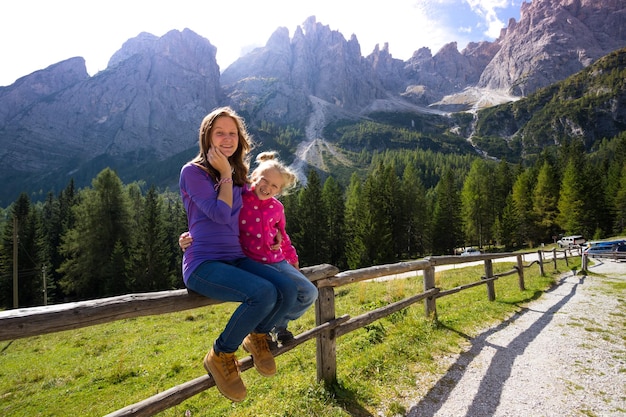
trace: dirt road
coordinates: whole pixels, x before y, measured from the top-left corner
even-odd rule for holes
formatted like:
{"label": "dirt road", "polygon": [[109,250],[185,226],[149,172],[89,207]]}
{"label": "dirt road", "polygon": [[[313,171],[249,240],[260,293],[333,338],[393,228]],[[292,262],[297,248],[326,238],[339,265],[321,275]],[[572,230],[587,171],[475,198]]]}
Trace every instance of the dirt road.
{"label": "dirt road", "polygon": [[594,260],[589,269],[589,275],[575,275],[571,272],[563,274],[555,287],[528,305],[519,313],[497,326],[486,330],[471,340],[467,350],[456,357],[451,357],[446,371],[432,386],[418,388],[407,417],[425,417],[540,416],[544,417],[583,416],[622,417],[626,412],[626,302],[626,262]]}

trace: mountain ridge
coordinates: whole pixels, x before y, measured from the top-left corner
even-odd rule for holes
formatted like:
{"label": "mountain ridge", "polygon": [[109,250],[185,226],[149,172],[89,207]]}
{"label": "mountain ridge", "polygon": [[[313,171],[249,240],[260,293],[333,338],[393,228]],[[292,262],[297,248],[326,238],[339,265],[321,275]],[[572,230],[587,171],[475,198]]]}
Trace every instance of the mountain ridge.
{"label": "mountain ridge", "polygon": [[[519,23],[512,19],[496,41],[471,43],[460,53],[455,42],[445,45],[434,56],[428,48],[419,48],[407,62],[393,58],[385,44],[366,56],[362,55],[356,34],[349,38],[310,17],[295,32],[291,39],[286,28],[277,28],[264,47],[257,48],[233,63],[221,73],[215,59],[216,47],[189,29],[171,31],[160,38],[145,32],[129,40],[111,58],[107,68],[91,77],[86,72],[84,58],[72,58],[18,79],[12,86],[0,87],[0,177],[4,184],[0,204],[5,205],[21,191],[36,192],[47,186],[57,190],[73,176],[80,176],[79,186],[86,185],[89,172],[105,164],[129,172],[125,180],[143,179],[132,173],[132,166],[157,165],[176,155],[187,155],[197,151],[197,130],[202,117],[216,106],[230,105],[241,113],[264,146],[279,147],[283,152],[295,153],[299,143],[307,143],[319,139],[306,134],[317,105],[323,106],[326,125],[339,118],[367,118],[370,113],[380,111],[446,114],[450,112],[472,111],[517,99],[552,82],[550,77],[561,79],[594,62],[605,49],[626,45],[626,13],[623,2],[612,0],[544,0],[523,4]],[[266,133],[260,126],[269,123],[277,128],[286,127],[301,133],[287,145],[280,145],[273,134]],[[540,57],[534,73],[528,66],[530,55]],[[179,174],[172,170],[170,183]]]}

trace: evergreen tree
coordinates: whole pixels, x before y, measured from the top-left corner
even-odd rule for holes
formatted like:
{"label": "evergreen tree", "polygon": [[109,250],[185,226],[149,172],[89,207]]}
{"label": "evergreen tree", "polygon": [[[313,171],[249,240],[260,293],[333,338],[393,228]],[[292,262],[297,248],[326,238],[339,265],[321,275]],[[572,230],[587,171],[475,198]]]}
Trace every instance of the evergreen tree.
{"label": "evergreen tree", "polygon": [[363,188],[363,202],[369,214],[365,219],[364,242],[367,253],[368,266],[387,263],[395,260],[394,230],[396,230],[397,218],[393,217],[398,215],[396,196],[395,190],[398,190],[397,179],[391,167],[385,167],[382,163],[367,176]]}
{"label": "evergreen tree", "polygon": [[616,193],[614,201],[614,211],[615,215],[614,224],[614,230],[617,234],[621,234],[626,233],[626,165],[624,165],[622,169],[621,174],[620,185]]}
{"label": "evergreen tree", "polygon": [[346,264],[345,255],[345,241],[344,222],[345,204],[342,189],[334,178],[330,175],[325,182],[322,191],[322,198],[327,216],[326,228],[327,230],[327,241],[326,245],[329,256],[326,262],[341,268],[345,268]]}
{"label": "evergreen tree", "polygon": [[72,178],[64,190],[60,194],[58,199],[59,203],[59,216],[61,224],[60,234],[57,238],[59,242],[56,251],[59,255],[59,259],[52,264],[51,269],[53,269],[55,290],[54,288],[55,301],[59,302],[65,299],[66,295],[61,284],[62,275],[60,272],[60,268],[66,257],[62,253],[62,237],[75,225],[74,208],[80,201],[80,195],[75,188],[74,179]]}
{"label": "evergreen tree", "polygon": [[499,244],[504,245],[506,249],[512,249],[521,246],[523,242],[517,241],[518,219],[516,215],[512,194],[508,194],[503,211],[501,216],[496,223],[497,231],[497,237]]}
{"label": "evergreen tree", "polygon": [[[38,231],[40,230],[40,219],[36,209],[26,194],[22,193],[14,203],[10,211],[11,220],[7,224],[4,231],[0,257],[1,264],[0,271],[0,297],[1,305],[6,308],[12,308],[14,304],[13,293],[14,287],[13,282],[14,260],[14,232],[17,237],[17,285],[18,307],[29,307],[43,304],[43,294],[41,262],[39,258],[40,250]],[[17,224],[17,230],[13,227]]]}
{"label": "evergreen tree", "polygon": [[516,241],[521,244],[525,244],[529,247],[533,247],[535,239],[535,221],[533,212],[532,195],[533,176],[531,170],[527,170],[518,176],[513,186],[512,197],[513,207],[516,219]]}
{"label": "evergreen tree", "polygon": [[557,222],[566,235],[581,234],[583,229],[585,212],[584,211],[584,198],[583,200],[584,189],[582,179],[582,171],[579,170],[575,160],[571,159],[569,163],[566,165],[561,184],[558,205],[559,213],[557,217]]}
{"label": "evergreen tree", "polygon": [[346,195],[345,212],[346,261],[349,269],[356,269],[364,266],[368,264],[367,253],[365,243],[366,224],[369,222],[365,219],[370,216],[363,201],[361,181],[356,173],[353,173],[350,180]]}
{"label": "evergreen tree", "polygon": [[324,243],[328,241],[326,237],[328,232],[326,228],[326,221],[327,217],[322,199],[322,194],[320,178],[316,170],[312,169],[308,172],[307,181],[307,185],[300,191],[298,203],[300,211],[299,224],[300,222],[300,233],[298,236],[298,240],[300,247],[298,252],[301,266],[308,266],[315,265],[326,262],[329,256]]}
{"label": "evergreen tree", "polygon": [[435,200],[433,212],[433,229],[432,240],[433,254],[437,255],[448,254],[454,254],[454,250],[462,245],[463,241],[463,227],[461,213],[462,207],[460,194],[456,184],[454,173],[451,169],[447,169],[435,189]]}
{"label": "evergreen tree", "polygon": [[476,159],[473,163],[467,176],[464,182],[461,194],[462,208],[462,212],[467,242],[477,245],[482,248],[484,244],[490,237],[490,227],[495,219],[491,219],[491,206],[489,201],[490,189],[490,176],[489,169],[486,162],[481,159]]}
{"label": "evergreen tree", "polygon": [[43,264],[41,268],[45,271],[46,277],[47,296],[48,300],[60,300],[57,296],[57,287],[60,276],[57,270],[61,264],[63,258],[59,250],[61,242],[61,237],[64,231],[61,216],[59,199],[55,198],[53,194],[49,193],[43,205],[42,212],[42,228],[41,232],[42,238],[42,245],[41,256]]}
{"label": "evergreen tree", "polygon": [[301,245],[299,239],[302,233],[301,228],[301,224],[299,220],[301,218],[300,211],[299,202],[298,202],[301,189],[296,192],[293,190],[288,194],[284,194],[280,196],[280,201],[283,203],[286,220],[286,230],[289,235],[294,246],[299,254]]}
{"label": "evergreen tree", "polygon": [[138,225],[137,245],[133,265],[135,279],[131,288],[133,292],[161,290],[167,290],[172,288],[172,284],[174,272],[170,269],[169,255],[171,248],[163,216],[162,199],[152,185],[145,196],[142,213]]}
{"label": "evergreen tree", "polygon": [[585,158],[582,168],[582,186],[584,191],[581,196],[583,203],[583,212],[586,214],[581,218],[582,224],[581,232],[584,236],[596,239],[604,238],[612,230],[613,220],[610,216],[610,212],[604,192],[608,167],[594,165],[590,163],[589,158]]}
{"label": "evergreen tree", "polygon": [[513,187],[516,177],[509,163],[502,159],[495,168],[495,177],[493,191],[494,191],[492,196],[495,214],[493,218],[501,217],[501,216],[506,205],[507,196],[512,192]]}
{"label": "evergreen tree", "polygon": [[40,255],[42,262],[42,272],[46,276],[47,298],[47,303],[63,302],[65,295],[60,285],[61,277],[59,270],[64,258],[60,250],[62,241],[61,238],[73,223],[72,206],[76,204],[74,185],[72,178],[65,189],[60,192],[58,198],[54,197],[53,193],[49,193],[43,204],[41,215],[42,220],[41,224],[42,228],[40,232],[41,238],[41,251]]}
{"label": "evergreen tree", "polygon": [[558,201],[559,186],[558,179],[554,168],[548,161],[544,161],[540,169],[532,192],[533,214],[536,222],[538,239],[542,242],[550,242],[555,243],[558,232],[557,218],[558,214],[558,209],[557,205]]}
{"label": "evergreen tree", "polygon": [[169,268],[173,273],[171,284],[173,288],[183,289],[184,285],[182,278],[182,257],[183,253],[179,248],[178,239],[181,233],[189,229],[187,222],[187,216],[183,206],[182,201],[178,194],[166,192],[163,197],[166,206],[165,210],[166,214],[165,228],[168,239],[168,252]]}
{"label": "evergreen tree", "polygon": [[604,188],[604,200],[606,203],[608,212],[612,218],[612,223],[611,234],[621,234],[625,226],[624,219],[620,218],[620,214],[618,208],[617,196],[622,185],[621,181],[622,181],[623,170],[624,164],[620,161],[612,160],[608,168],[606,184]]}
{"label": "evergreen tree", "polygon": [[412,258],[422,255],[426,252],[426,248],[430,246],[430,235],[428,211],[428,207],[425,189],[413,165],[408,165],[404,171],[400,191],[401,198],[399,215],[403,226],[402,233],[396,239],[401,245],[405,245],[404,252],[408,258]]}
{"label": "evergreen tree", "polygon": [[131,227],[128,198],[117,175],[108,168],[99,173],[92,183],[93,188],[83,190],[80,203],[74,207],[75,225],[64,234],[61,250],[66,259],[61,266],[60,270],[64,275],[60,283],[65,291],[83,299],[121,294],[129,289],[126,264],[129,260],[133,231]]}

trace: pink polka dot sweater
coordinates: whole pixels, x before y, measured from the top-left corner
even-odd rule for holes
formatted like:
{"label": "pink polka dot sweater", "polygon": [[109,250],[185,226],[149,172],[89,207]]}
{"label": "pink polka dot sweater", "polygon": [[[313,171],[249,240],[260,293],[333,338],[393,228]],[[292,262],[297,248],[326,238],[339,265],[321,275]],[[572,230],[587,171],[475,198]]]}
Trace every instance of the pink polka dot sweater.
{"label": "pink polka dot sweater", "polygon": [[[240,228],[240,244],[246,256],[263,263],[275,263],[285,260],[292,265],[298,262],[298,256],[285,229],[286,221],[283,204],[275,198],[260,200],[253,190],[243,192],[243,206],[239,216]],[[280,250],[272,250],[271,247],[274,243],[279,230],[282,237]]]}

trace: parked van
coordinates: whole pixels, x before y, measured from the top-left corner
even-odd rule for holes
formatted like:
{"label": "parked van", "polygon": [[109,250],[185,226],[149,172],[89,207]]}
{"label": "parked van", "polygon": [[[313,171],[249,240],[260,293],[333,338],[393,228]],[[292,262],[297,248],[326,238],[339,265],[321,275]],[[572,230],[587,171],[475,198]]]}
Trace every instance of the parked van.
{"label": "parked van", "polygon": [[557,241],[557,244],[562,248],[566,247],[569,248],[575,246],[579,246],[585,243],[586,239],[581,235],[574,235],[570,236],[566,236]]}
{"label": "parked van", "polygon": [[[607,249],[611,251],[620,247],[626,247],[626,240],[620,239],[621,240],[601,241],[595,241],[587,242],[582,252],[586,253],[591,252],[591,253],[596,252],[601,248]],[[621,251],[625,251],[623,248]]]}

